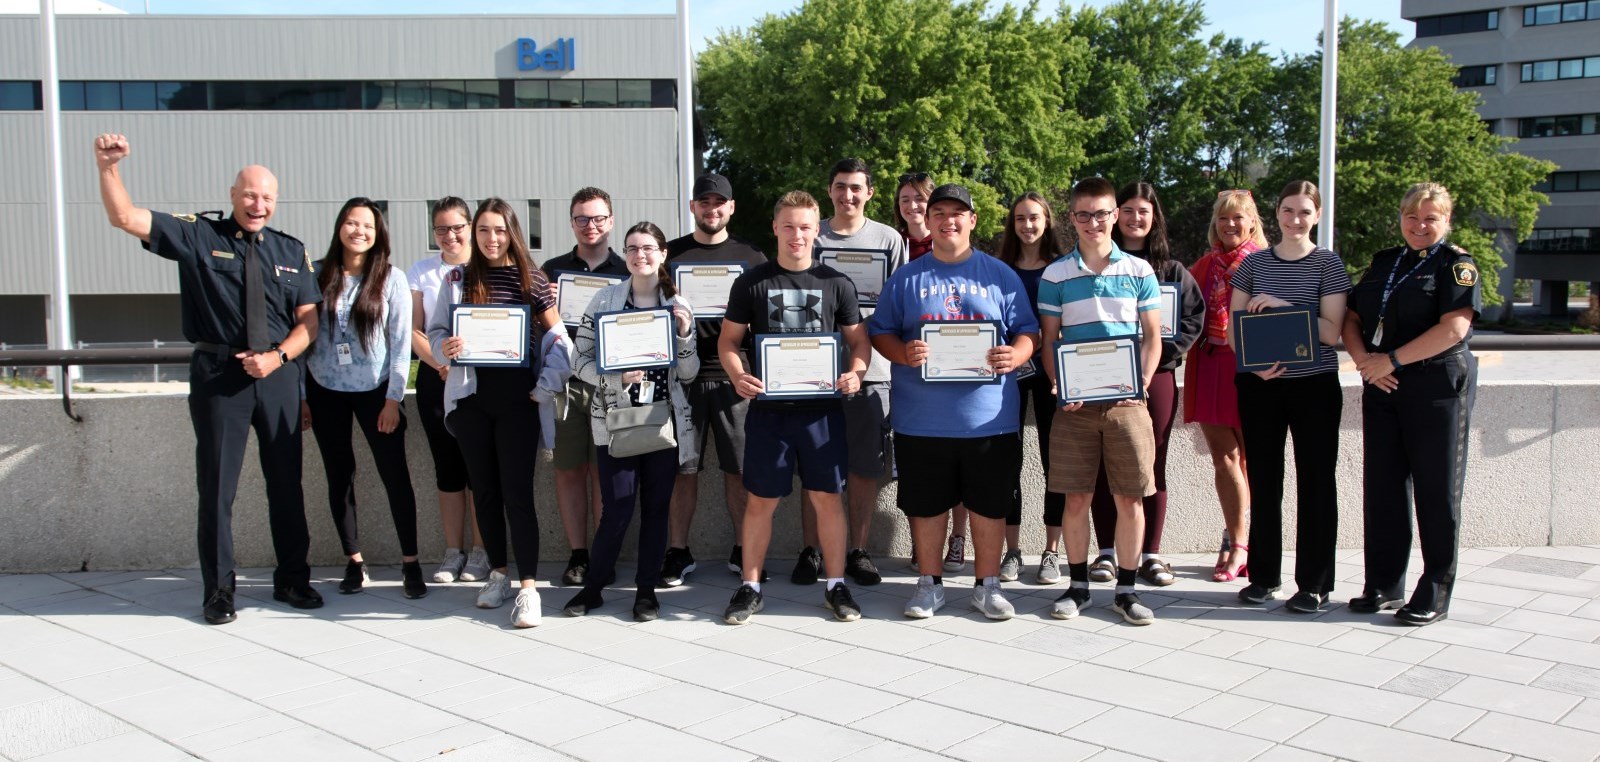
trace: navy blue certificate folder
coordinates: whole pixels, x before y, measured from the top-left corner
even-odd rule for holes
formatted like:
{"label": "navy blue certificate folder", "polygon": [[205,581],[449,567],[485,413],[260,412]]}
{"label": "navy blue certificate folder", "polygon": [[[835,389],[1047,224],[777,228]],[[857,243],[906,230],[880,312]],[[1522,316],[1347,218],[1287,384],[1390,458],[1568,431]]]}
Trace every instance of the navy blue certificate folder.
{"label": "navy blue certificate folder", "polygon": [[1266,371],[1278,362],[1287,368],[1306,367],[1316,364],[1318,348],[1318,311],[1313,307],[1267,308],[1257,313],[1237,311],[1231,316],[1236,355],[1236,368],[1238,372]]}

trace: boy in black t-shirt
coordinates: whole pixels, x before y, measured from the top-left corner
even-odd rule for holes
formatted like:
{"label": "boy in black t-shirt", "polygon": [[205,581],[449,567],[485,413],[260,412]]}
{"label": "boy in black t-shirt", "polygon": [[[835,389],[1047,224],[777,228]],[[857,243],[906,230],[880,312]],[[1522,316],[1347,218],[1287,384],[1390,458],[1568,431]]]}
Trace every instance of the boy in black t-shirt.
{"label": "boy in black t-shirt", "polygon": [[813,263],[812,248],[819,229],[820,215],[816,200],[802,191],[791,191],[776,203],[773,227],[780,248],[776,259],[745,272],[732,287],[718,347],[722,364],[740,397],[751,400],[745,430],[761,434],[746,437],[743,480],[748,496],[741,535],[743,584],[733,597],[724,617],[729,624],[742,624],[762,608],[760,576],[770,538],[773,514],[780,499],[791,492],[794,470],[798,466],[803,490],[815,506],[828,579],[824,603],[842,622],[859,619],[860,611],[843,582],[847,532],[841,496],[847,459],[843,409],[839,398],[792,400],[755,400],[765,387],[761,379],[747,371],[740,352],[749,336],[772,333],[840,333],[850,353],[835,387],[843,395],[858,391],[869,361],[870,345],[860,313],[854,285],[839,271]]}

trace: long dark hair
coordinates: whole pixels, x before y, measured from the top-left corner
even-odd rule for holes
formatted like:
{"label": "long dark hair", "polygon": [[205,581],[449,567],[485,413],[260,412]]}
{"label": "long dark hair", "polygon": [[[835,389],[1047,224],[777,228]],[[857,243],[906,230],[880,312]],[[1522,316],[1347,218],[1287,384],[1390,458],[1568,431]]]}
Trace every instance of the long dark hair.
{"label": "long dark hair", "polygon": [[[634,234],[641,233],[652,237],[661,249],[664,257],[667,247],[667,240],[662,230],[652,222],[642,221],[630,227],[623,236],[624,246],[626,246],[626,240]],[[659,286],[665,299],[670,301],[677,294],[675,285],[671,278],[670,270],[664,258],[658,269],[658,276]]]}
{"label": "long dark hair", "polygon": [[1003,234],[997,257],[1007,265],[1015,267],[1022,255],[1022,242],[1016,231],[1015,219],[1017,208],[1025,201],[1031,201],[1043,208],[1045,228],[1040,240],[1040,256],[1047,264],[1061,257],[1064,253],[1052,208],[1048,201],[1040,194],[1032,190],[1023,194],[1013,201],[1005,218]]}
{"label": "long dark hair", "polygon": [[[1147,182],[1140,181],[1127,184],[1115,196],[1118,209],[1129,200],[1136,198],[1149,202],[1152,207],[1152,217],[1150,230],[1145,239],[1144,257],[1154,270],[1159,271],[1171,257],[1170,244],[1168,238],[1166,220],[1155,188]],[[1112,231],[1113,241],[1121,248],[1124,244],[1123,235],[1119,226],[1114,225]]]}
{"label": "long dark hair", "polygon": [[351,307],[351,321],[364,351],[370,351],[370,336],[375,328],[383,325],[384,293],[390,266],[390,246],[387,228],[383,213],[375,202],[365,197],[354,197],[345,202],[337,216],[333,234],[318,275],[318,284],[323,297],[325,320],[335,321],[337,306],[343,290],[343,267],[344,245],[340,238],[340,231],[350,215],[356,208],[366,208],[372,213],[374,220],[374,241],[364,258],[361,282],[358,293]]}
{"label": "long dark hair", "polygon": [[532,260],[516,214],[509,203],[499,197],[490,197],[481,202],[472,218],[471,254],[465,266],[465,275],[463,283],[463,295],[466,302],[480,304],[489,303],[490,297],[487,280],[488,262],[479,245],[476,233],[480,219],[487,213],[499,214],[506,223],[509,238],[507,255],[519,272],[521,291],[525,299],[531,298],[534,278]]}
{"label": "long dark hair", "polygon": [[935,186],[932,180],[927,173],[917,172],[909,172],[900,176],[898,185],[895,191],[895,198],[891,200],[892,214],[896,229],[901,233],[902,237],[909,237],[908,223],[899,210],[898,195],[903,188],[909,185],[921,193],[925,198],[931,196]]}

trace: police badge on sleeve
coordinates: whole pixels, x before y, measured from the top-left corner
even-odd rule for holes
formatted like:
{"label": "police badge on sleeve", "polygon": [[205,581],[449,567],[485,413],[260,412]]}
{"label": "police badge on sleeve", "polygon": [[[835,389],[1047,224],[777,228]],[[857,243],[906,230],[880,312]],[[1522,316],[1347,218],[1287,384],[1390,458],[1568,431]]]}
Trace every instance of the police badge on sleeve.
{"label": "police badge on sleeve", "polygon": [[1457,285],[1465,287],[1471,287],[1477,285],[1479,278],[1479,274],[1475,265],[1471,262],[1457,262],[1452,265],[1452,275],[1454,280]]}

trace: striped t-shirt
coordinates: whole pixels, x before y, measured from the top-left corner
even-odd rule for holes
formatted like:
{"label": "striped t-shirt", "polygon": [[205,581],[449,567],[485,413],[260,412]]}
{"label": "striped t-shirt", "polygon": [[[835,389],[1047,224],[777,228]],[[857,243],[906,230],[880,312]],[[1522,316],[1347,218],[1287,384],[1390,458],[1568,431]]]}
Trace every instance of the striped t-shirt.
{"label": "striped t-shirt", "polygon": [[[1352,282],[1339,256],[1328,248],[1316,247],[1305,257],[1292,261],[1279,258],[1271,247],[1247,254],[1232,279],[1232,290],[1251,296],[1266,294],[1282,299],[1297,307],[1319,307],[1322,296],[1351,292]],[[1294,378],[1338,371],[1338,360],[1335,348],[1319,342],[1316,365],[1287,369],[1283,377]]]}
{"label": "striped t-shirt", "polygon": [[531,308],[529,324],[529,351],[539,348],[539,315],[555,306],[554,301],[549,295],[548,283],[542,270],[534,267],[531,271],[530,291],[527,295],[522,292],[521,271],[516,265],[484,268],[489,304],[529,304]]}
{"label": "striped t-shirt", "polygon": [[[1042,273],[1038,294],[1038,313],[1040,318],[1055,317],[1061,320],[1060,340],[1081,341],[1128,335],[1142,335],[1140,313],[1160,309],[1159,284],[1150,265],[1144,259],[1126,254],[1114,245],[1108,263],[1102,272],[1096,273],[1084,267],[1082,254],[1076,249],[1047,266]],[[1045,347],[1052,346],[1057,337],[1044,336]]]}

